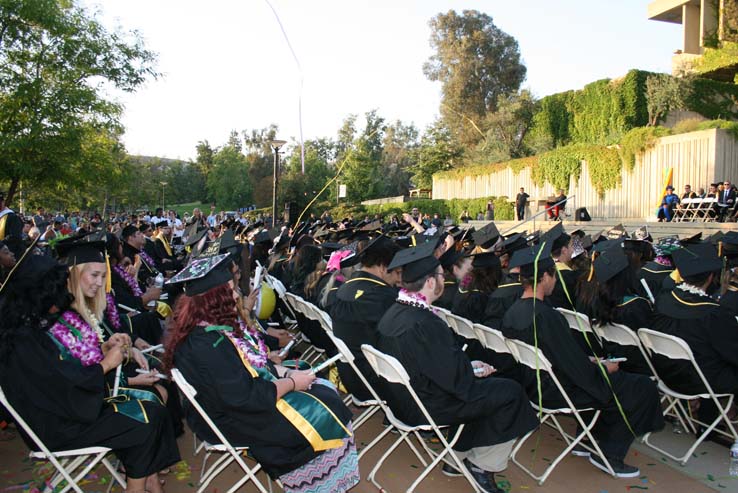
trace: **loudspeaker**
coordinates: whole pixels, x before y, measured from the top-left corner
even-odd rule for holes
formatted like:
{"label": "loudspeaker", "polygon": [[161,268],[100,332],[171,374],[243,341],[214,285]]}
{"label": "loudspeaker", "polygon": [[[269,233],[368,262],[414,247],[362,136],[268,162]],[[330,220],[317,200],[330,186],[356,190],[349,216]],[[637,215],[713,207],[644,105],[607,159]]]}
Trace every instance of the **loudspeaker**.
{"label": "loudspeaker", "polygon": [[586,208],[584,207],[576,209],[575,214],[575,220],[578,221],[591,221],[591,217]]}
{"label": "loudspeaker", "polygon": [[297,220],[299,213],[297,202],[291,201],[286,203],[285,204],[285,213],[284,215],[286,224],[293,224]]}

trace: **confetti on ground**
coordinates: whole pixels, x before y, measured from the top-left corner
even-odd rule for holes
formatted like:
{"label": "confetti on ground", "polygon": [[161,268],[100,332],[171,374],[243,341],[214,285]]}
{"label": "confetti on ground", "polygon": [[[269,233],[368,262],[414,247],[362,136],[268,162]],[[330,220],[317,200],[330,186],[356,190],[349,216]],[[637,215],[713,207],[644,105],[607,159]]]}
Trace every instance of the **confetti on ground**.
{"label": "confetti on ground", "polygon": [[175,465],[173,469],[174,474],[175,478],[179,481],[185,481],[191,479],[191,469],[186,461],[181,461]]}

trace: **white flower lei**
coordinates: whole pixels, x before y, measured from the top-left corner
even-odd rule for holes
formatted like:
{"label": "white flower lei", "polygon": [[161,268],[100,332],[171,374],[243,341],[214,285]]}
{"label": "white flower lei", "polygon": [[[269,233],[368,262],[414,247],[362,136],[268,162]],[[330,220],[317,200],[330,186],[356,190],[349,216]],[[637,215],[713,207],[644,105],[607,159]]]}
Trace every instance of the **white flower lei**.
{"label": "white flower lei", "polygon": [[706,297],[710,297],[705,291],[698,287],[685,283],[681,283],[676,286],[676,288],[689,293],[700,295]]}

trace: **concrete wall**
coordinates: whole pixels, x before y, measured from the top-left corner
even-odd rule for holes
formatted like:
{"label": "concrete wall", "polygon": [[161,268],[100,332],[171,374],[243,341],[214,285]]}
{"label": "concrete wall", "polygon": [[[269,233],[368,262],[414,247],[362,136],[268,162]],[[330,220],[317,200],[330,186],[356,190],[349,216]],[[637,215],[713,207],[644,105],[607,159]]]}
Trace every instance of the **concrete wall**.
{"label": "concrete wall", "polygon": [[[695,191],[700,187],[708,188],[709,183],[727,179],[734,183],[738,180],[738,142],[724,130],[713,129],[661,138],[654,147],[638,158],[633,171],[621,171],[621,185],[615,189],[606,191],[604,198],[600,197],[592,186],[587,163],[583,161],[579,181],[571,177],[567,196],[576,196],[569,205],[570,213],[575,208],[585,206],[594,218],[653,218],[659,203],[659,197],[664,185],[666,170],[673,168],[673,184],[680,193],[685,184],[690,184]],[[523,169],[517,176],[510,168],[481,176],[468,176],[458,179],[433,178],[433,197],[437,199],[474,198],[493,196],[506,196],[514,198],[521,186],[534,198],[545,198],[556,193],[554,187],[549,184],[539,187],[533,183],[530,168]],[[535,204],[530,211],[536,212]]]}

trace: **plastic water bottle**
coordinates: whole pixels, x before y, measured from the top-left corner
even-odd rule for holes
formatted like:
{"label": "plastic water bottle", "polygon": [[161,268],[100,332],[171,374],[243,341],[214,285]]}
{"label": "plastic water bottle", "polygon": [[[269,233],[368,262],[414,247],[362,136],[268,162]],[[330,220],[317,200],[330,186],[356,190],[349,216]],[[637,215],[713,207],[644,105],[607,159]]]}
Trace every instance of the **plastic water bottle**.
{"label": "plastic water bottle", "polygon": [[738,477],[738,442],[735,442],[732,446],[730,450],[730,457],[729,476],[734,477]]}
{"label": "plastic water bottle", "polygon": [[[158,288],[163,288],[165,279],[163,274],[160,271],[156,276],[154,280],[154,286]],[[156,305],[156,300],[151,300],[148,304],[149,307],[155,307]]]}

